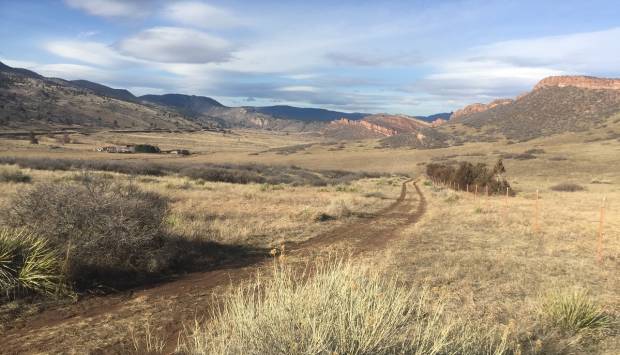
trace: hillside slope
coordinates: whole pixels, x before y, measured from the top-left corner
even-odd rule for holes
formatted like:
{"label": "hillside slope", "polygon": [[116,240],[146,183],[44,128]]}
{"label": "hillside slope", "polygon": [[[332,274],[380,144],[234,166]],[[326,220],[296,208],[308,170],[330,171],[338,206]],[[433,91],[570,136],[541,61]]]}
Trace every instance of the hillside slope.
{"label": "hillside slope", "polygon": [[148,129],[199,129],[200,125],[190,121],[173,111],[160,107],[143,105],[138,103],[101,95],[90,89],[79,87],[82,83],[78,84],[60,79],[49,79],[32,72],[3,66],[0,69],[0,129],[5,130],[80,128]]}
{"label": "hillside slope", "polygon": [[594,78],[590,77],[552,77],[543,80],[530,92],[515,99],[496,100],[489,104],[474,104],[455,112],[451,118],[450,123],[461,123],[465,126],[477,130],[480,135],[493,136],[503,136],[509,139],[518,140],[525,140],[567,132],[578,132],[600,127],[606,119],[620,112],[620,80]]}

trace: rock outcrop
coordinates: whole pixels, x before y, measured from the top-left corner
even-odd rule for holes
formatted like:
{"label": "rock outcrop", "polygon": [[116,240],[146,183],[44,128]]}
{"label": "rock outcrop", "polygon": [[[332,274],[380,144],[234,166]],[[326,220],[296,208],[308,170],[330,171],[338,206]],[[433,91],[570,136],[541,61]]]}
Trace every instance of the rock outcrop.
{"label": "rock outcrop", "polygon": [[355,127],[362,128],[368,131],[376,134],[380,136],[389,137],[399,134],[406,133],[417,133],[423,128],[427,128],[433,126],[429,123],[409,116],[401,115],[375,114],[366,117],[361,120],[351,120],[344,118],[334,121],[330,125],[334,126],[349,127]]}
{"label": "rock outcrop", "polygon": [[512,103],[515,100],[509,99],[498,99],[493,101],[488,104],[476,103],[469,105],[462,109],[457,110],[450,116],[450,120],[457,120],[464,117],[470,116],[470,115],[486,111],[495,107]]}
{"label": "rock outcrop", "polygon": [[398,134],[398,131],[393,129],[388,128],[375,124],[369,122],[364,120],[353,120],[343,118],[331,122],[332,125],[349,126],[361,127],[372,132],[388,137]]}
{"label": "rock outcrop", "polygon": [[548,87],[575,87],[587,89],[616,90],[620,90],[620,79],[614,79],[600,78],[588,76],[552,76],[542,80],[533,88],[536,90]]}

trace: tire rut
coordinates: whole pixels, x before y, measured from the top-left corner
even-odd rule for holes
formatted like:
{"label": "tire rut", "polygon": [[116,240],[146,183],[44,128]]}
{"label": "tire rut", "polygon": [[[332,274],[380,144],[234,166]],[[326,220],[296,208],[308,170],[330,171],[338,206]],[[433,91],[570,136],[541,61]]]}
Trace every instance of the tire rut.
{"label": "tire rut", "polygon": [[[129,327],[143,324],[151,319],[164,328],[160,331],[166,335],[169,344],[174,345],[183,325],[193,321],[198,314],[206,314],[215,295],[222,294],[226,287],[252,278],[260,268],[272,265],[269,259],[254,265],[193,273],[176,280],[149,288],[121,294],[99,297],[93,297],[61,309],[51,309],[34,316],[22,324],[0,335],[1,352],[9,354],[40,353],[75,353],[118,354],[127,353],[122,344],[127,341]],[[426,212],[426,201],[416,182],[409,180],[403,183],[400,196],[394,203],[370,217],[359,219],[352,223],[334,228],[305,242],[286,245],[287,251],[292,256],[302,258],[328,250],[347,249],[352,256],[384,249],[388,244],[399,236],[399,230],[418,221]],[[411,183],[415,189],[415,195],[408,193],[406,186]]]}

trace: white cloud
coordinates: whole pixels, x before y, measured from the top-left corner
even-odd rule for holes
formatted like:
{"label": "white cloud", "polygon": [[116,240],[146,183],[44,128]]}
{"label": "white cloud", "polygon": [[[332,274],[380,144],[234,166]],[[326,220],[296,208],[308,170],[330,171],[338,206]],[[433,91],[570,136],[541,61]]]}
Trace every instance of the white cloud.
{"label": "white cloud", "polygon": [[[481,58],[491,58],[518,66],[543,67],[550,67],[562,71],[591,73],[602,72],[617,72],[620,59],[620,28],[612,28],[607,30],[536,38],[505,41],[499,42],[484,46],[473,48],[472,52],[477,52]],[[472,54],[472,58],[476,58],[476,54]]]}
{"label": "white cloud", "polygon": [[311,73],[307,73],[309,74],[293,74],[284,76],[284,78],[295,80],[306,80],[313,79],[319,77],[319,74]]}
{"label": "white cloud", "polygon": [[284,86],[286,87],[281,87],[277,89],[277,91],[288,92],[315,92],[319,91],[319,89],[315,87],[311,86]]}
{"label": "white cloud", "polygon": [[84,11],[89,14],[104,17],[124,17],[131,18],[142,17],[148,14],[150,11],[151,2],[147,0],[65,0],[65,3],[69,6]]}
{"label": "white cloud", "polygon": [[84,79],[94,81],[107,81],[110,77],[110,73],[104,71],[100,69],[85,65],[69,64],[62,63],[60,64],[46,64],[37,66],[32,69],[40,74],[49,77],[56,77],[69,80]]}
{"label": "white cloud", "polygon": [[165,17],[171,20],[182,24],[205,28],[212,28],[233,27],[241,24],[241,20],[227,10],[201,2],[193,1],[185,1],[170,4],[163,11]]}
{"label": "white cloud", "polygon": [[0,62],[4,63],[4,64],[14,68],[20,68],[31,69],[35,68],[38,64],[38,63],[30,61],[18,60],[9,59],[5,58],[0,58]]}
{"label": "white cloud", "polygon": [[491,44],[474,47],[447,60],[441,60],[431,63],[434,72],[409,89],[413,92],[425,92],[436,100],[443,100],[448,107],[456,108],[459,103],[476,101],[487,102],[499,97],[512,97],[529,90],[540,80],[548,76],[584,74],[604,76],[618,74],[617,64],[620,60],[620,28],[613,28],[608,30],[496,42]]}
{"label": "white cloud", "polygon": [[227,61],[231,56],[232,46],[228,41],[208,34],[200,31],[190,29],[174,27],[156,27],[143,31],[120,42],[119,47],[120,51],[124,54],[148,61],[170,63],[215,63]]}
{"label": "white cloud", "polygon": [[81,41],[54,41],[45,44],[45,48],[50,52],[59,56],[91,64],[103,66],[116,66],[122,64],[127,64],[128,61],[132,61],[132,59],[121,55],[113,48],[105,44],[97,42]]}

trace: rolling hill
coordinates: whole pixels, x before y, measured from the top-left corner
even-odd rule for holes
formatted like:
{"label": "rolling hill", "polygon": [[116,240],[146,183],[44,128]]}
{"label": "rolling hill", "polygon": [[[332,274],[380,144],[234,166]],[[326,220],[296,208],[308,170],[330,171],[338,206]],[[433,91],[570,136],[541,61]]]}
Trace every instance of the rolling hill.
{"label": "rolling hill", "polygon": [[125,96],[129,91],[111,89],[98,84],[80,81],[74,82],[53,78],[46,78],[28,70],[11,68],[5,65],[0,65],[0,129],[5,130],[58,129],[71,128],[153,129],[200,129],[200,125],[187,119],[176,112],[159,106],[148,106],[129,100],[116,98],[115,96]]}
{"label": "rolling hill", "polygon": [[607,119],[620,112],[620,80],[598,78],[578,76],[548,77],[537,84],[532,91],[513,99],[506,99],[496,100],[488,104],[473,104],[455,112],[451,117],[450,122],[464,125],[477,131],[472,139],[479,139],[492,136],[523,141],[539,137],[568,132],[579,132],[601,127]]}

